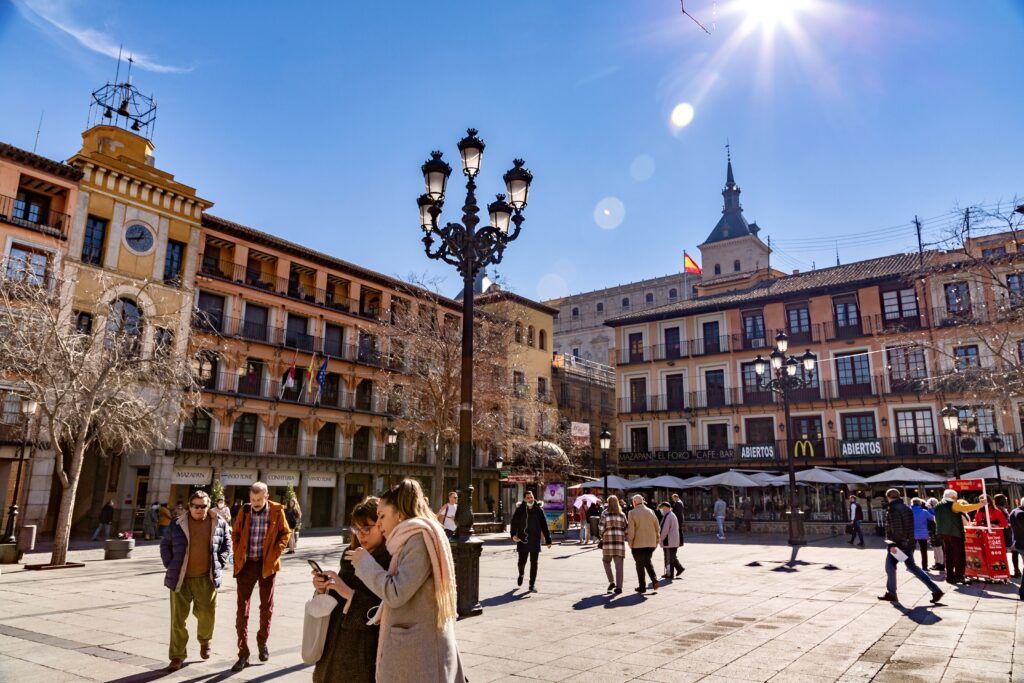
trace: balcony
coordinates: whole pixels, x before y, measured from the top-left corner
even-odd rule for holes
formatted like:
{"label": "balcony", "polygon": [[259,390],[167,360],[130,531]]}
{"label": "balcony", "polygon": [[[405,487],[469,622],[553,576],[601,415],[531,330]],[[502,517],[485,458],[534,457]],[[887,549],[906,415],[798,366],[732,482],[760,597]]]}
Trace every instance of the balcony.
{"label": "balcony", "polygon": [[770,349],[774,348],[774,341],[767,338],[767,333],[760,336],[748,336],[744,333],[734,335],[732,347],[738,350],[757,350]]}
{"label": "balcony", "polygon": [[941,328],[990,322],[986,308],[981,305],[964,304],[953,310],[948,307],[936,307],[931,309],[931,319],[935,327]]}
{"label": "balcony", "polygon": [[689,353],[689,343],[686,339],[681,341],[669,344],[660,344],[652,347],[653,355],[654,360],[675,360],[688,357]]}
{"label": "balcony", "polygon": [[843,399],[859,398],[878,395],[878,385],[876,378],[868,377],[859,377],[852,381],[836,381],[828,383],[834,390],[830,395],[836,398]]}
{"label": "balcony", "polygon": [[649,362],[653,359],[652,351],[652,347],[648,346],[637,347],[622,349],[617,349],[618,361],[619,366]]}
{"label": "balcony", "polygon": [[895,334],[914,331],[924,329],[928,326],[923,313],[916,315],[894,316],[888,316],[885,314],[877,314],[873,316],[873,327],[881,334]]}
{"label": "balcony", "polygon": [[729,353],[732,347],[732,337],[729,335],[720,335],[722,336],[702,337],[695,339],[689,341],[690,351],[690,356],[698,356],[711,355],[721,353]]}
{"label": "balcony", "polygon": [[66,239],[71,223],[71,215],[47,209],[37,211],[13,197],[0,195],[0,220],[10,224],[29,229],[61,239]]}
{"label": "balcony", "polygon": [[849,322],[842,324],[838,321],[829,321],[822,324],[825,338],[828,341],[853,339],[858,337],[872,334],[871,318],[866,318],[859,317],[856,322]]}

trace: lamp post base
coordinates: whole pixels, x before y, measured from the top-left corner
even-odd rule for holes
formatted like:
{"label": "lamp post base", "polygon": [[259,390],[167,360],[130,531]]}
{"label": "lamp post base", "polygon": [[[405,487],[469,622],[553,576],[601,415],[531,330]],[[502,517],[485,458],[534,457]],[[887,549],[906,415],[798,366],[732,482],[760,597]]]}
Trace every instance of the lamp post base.
{"label": "lamp post base", "polygon": [[789,534],[788,545],[793,546],[802,546],[807,544],[803,521],[803,512],[799,511],[794,515],[789,512],[788,526]]}
{"label": "lamp post base", "polygon": [[480,615],[483,611],[479,599],[479,589],[480,559],[482,551],[483,541],[475,536],[457,538],[451,545],[455,570],[457,590],[457,610],[459,618],[464,618]]}

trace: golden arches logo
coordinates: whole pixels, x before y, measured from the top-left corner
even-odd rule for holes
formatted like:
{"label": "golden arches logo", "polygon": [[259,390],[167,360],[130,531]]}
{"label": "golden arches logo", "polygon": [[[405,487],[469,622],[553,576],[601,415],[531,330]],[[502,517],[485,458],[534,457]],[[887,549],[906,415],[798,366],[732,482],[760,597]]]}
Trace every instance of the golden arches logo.
{"label": "golden arches logo", "polygon": [[815,457],[814,443],[807,439],[798,440],[794,445],[793,452],[794,457]]}

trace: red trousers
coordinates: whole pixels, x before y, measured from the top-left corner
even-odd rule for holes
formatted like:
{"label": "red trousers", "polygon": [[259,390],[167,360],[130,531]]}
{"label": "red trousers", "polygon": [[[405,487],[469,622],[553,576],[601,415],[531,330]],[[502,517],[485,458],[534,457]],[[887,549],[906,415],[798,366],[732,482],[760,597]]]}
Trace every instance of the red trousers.
{"label": "red trousers", "polygon": [[262,560],[249,558],[245,563],[241,571],[236,575],[237,591],[236,630],[239,656],[249,656],[248,639],[248,625],[251,599],[254,588],[258,583],[260,600],[259,629],[257,633],[257,644],[265,644],[268,640],[273,607],[273,601],[276,573],[264,578],[262,576]]}

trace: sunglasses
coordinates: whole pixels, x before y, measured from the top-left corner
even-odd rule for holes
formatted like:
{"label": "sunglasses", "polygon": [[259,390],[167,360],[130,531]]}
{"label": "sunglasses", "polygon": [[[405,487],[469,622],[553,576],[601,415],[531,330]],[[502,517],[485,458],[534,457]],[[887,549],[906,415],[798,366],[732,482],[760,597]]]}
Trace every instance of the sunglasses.
{"label": "sunglasses", "polygon": [[190,508],[197,510],[207,509],[209,506],[204,504],[200,505],[190,504]]}

